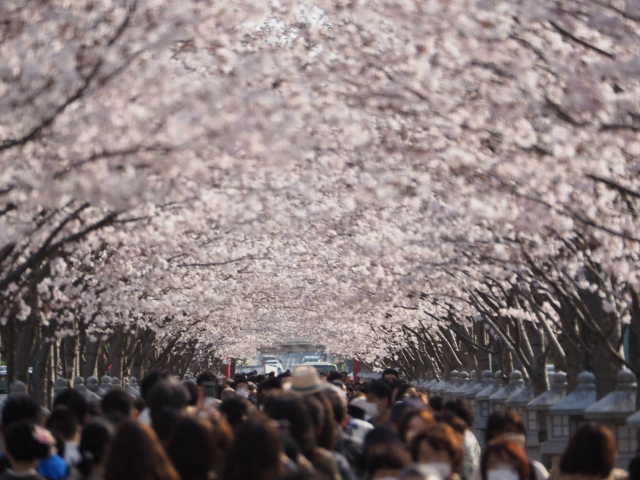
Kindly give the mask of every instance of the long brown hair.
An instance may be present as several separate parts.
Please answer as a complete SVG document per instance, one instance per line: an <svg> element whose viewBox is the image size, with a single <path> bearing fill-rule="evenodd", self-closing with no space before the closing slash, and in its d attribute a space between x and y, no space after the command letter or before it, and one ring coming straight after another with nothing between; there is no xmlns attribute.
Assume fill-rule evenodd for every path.
<svg viewBox="0 0 640 480"><path fill-rule="evenodd" d="M462 436L453 430L449 425L442 423L437 423L427 427L419 433L416 436L411 442L409 450L415 463L419 461L420 444L425 441L435 450L442 450L446 451L451 459L453 473L459 472L462 467L463 455L463 449Z"/></svg>
<svg viewBox="0 0 640 480"><path fill-rule="evenodd" d="M235 431L235 441L229 455L225 478L229 480L277 480L282 475L284 466L281 460L283 449L280 435L277 429L267 417L261 414L255 414L237 427Z"/></svg>
<svg viewBox="0 0 640 480"><path fill-rule="evenodd" d="M614 466L616 451L616 443L611 431L603 424L592 421L582 426L570 440L560 460L560 469L563 473L572 474L577 473L604 478L609 476Z"/></svg>
<svg viewBox="0 0 640 480"><path fill-rule="evenodd" d="M525 453L520 446L513 442L497 440L489 444L482 456L480 465L482 478L486 480L487 476L487 463L490 456L494 455L502 459L507 458L514 461L520 478L520 480L525 480L529 478L529 463Z"/></svg>
<svg viewBox="0 0 640 480"><path fill-rule="evenodd" d="M106 465L105 480L180 480L179 476L169 459L154 431L148 426L132 421L127 421L120 426L114 438L108 456Z"/></svg>
<svg viewBox="0 0 640 480"><path fill-rule="evenodd" d="M165 445L166 451L178 472L182 480L207 480L216 469L216 449L213 425L205 419L198 419L186 416L177 421L171 432Z"/></svg>

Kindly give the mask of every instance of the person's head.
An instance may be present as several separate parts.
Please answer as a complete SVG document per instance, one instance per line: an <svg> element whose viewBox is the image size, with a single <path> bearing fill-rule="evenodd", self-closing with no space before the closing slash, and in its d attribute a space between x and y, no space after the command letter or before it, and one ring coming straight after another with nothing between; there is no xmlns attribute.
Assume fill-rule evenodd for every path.
<svg viewBox="0 0 640 480"><path fill-rule="evenodd" d="M390 419L392 427L397 430L400 421L402 417L406 412L410 410L421 409L422 405L412 400L408 399L406 400L394 403L391 409Z"/></svg>
<svg viewBox="0 0 640 480"><path fill-rule="evenodd" d="M234 440L233 430L225 419L219 416L214 417L209 417L208 420L213 427L214 443L214 450L212 457L218 477L221 477L224 471L225 463Z"/></svg>
<svg viewBox="0 0 640 480"><path fill-rule="evenodd" d="M608 477L614 466L616 455L616 443L611 431L603 424L596 422L589 422L581 427L570 440L560 459L559 465L561 472L569 474L578 474L600 478Z"/></svg>
<svg viewBox="0 0 640 480"><path fill-rule="evenodd" d="M636 456L630 461L628 468L628 480L640 480L640 452L636 452Z"/></svg>
<svg viewBox="0 0 640 480"><path fill-rule="evenodd" d="M266 414L274 420L286 420L289 424L289 433L300 447L304 456L313 461L314 455L314 449L316 445L316 433L312 419L307 406L300 397L290 394L284 394L276 397L268 397L264 405Z"/></svg>
<svg viewBox="0 0 640 480"><path fill-rule="evenodd" d="M72 389L64 389L56 395L53 403L53 407L63 406L74 412L77 418L78 425L83 426L88 417L88 407L86 399L79 391Z"/></svg>
<svg viewBox="0 0 640 480"><path fill-rule="evenodd" d="M224 416L230 425L234 428L246 419L249 413L249 403L245 398L235 395L234 396L223 401L219 408L220 413Z"/></svg>
<svg viewBox="0 0 640 480"><path fill-rule="evenodd" d="M190 397L188 404L188 406L196 406L198 402L199 394L199 390L197 384L193 381L191 380L183 382L183 384L189 393Z"/></svg>
<svg viewBox="0 0 640 480"><path fill-rule="evenodd" d="M396 445L387 445L383 447L378 447L367 456L366 465L365 469L369 479L373 480L391 477L396 477L399 472L412 462L409 453L403 447Z"/></svg>
<svg viewBox="0 0 640 480"><path fill-rule="evenodd" d="M427 464L432 468L439 472L443 479L447 479L454 473L459 472L462 465L463 455L462 437L446 424L437 423L427 427L416 435L411 442L410 447L411 454L413 459L416 463Z"/></svg>
<svg viewBox="0 0 640 480"><path fill-rule="evenodd" d="M408 382L409 383L400 383L400 384L395 392L394 401L397 402L404 400L405 398L414 399L418 399L418 393L415 387L412 383Z"/></svg>
<svg viewBox="0 0 640 480"><path fill-rule="evenodd" d="M316 432L316 444L320 447L330 450L334 449L338 434L335 427L333 411L329 402L324 394L319 393L317 394L304 396L303 399L311 416Z"/></svg>
<svg viewBox="0 0 640 480"><path fill-rule="evenodd" d="M379 415L390 410L392 402L392 390L388 383L382 381L372 382L365 395L367 402L375 406Z"/></svg>
<svg viewBox="0 0 640 480"><path fill-rule="evenodd" d="M158 370L151 370L145 375L140 384L140 392L143 399L148 403L148 395L151 390L158 382L167 378L168 374L165 372Z"/></svg>
<svg viewBox="0 0 640 480"><path fill-rule="evenodd" d="M481 458L480 469L483 480L525 480L529 478L529 463L526 455L522 447L513 442L497 440L487 446Z"/></svg>
<svg viewBox="0 0 640 480"><path fill-rule="evenodd" d="M108 416L112 414L120 414L126 417L133 417L134 413L134 400L133 396L121 388L117 387L108 391L103 397L101 405L101 409L104 416Z"/></svg>
<svg viewBox="0 0 640 480"><path fill-rule="evenodd" d="M237 392L239 389L244 390L248 393L248 381L246 377L242 376L238 376L235 380L233 387Z"/></svg>
<svg viewBox="0 0 640 480"><path fill-rule="evenodd" d="M408 446L416 435L422 430L435 423L433 416L430 412L424 409L411 409L404 412L398 425L398 436L403 443Z"/></svg>
<svg viewBox="0 0 640 480"><path fill-rule="evenodd" d="M526 437L526 428L520 416L512 410L505 410L492 413L488 420L485 435L485 445L490 442L499 438L515 442L524 448Z"/></svg>
<svg viewBox="0 0 640 480"><path fill-rule="evenodd" d="M434 396L428 399L429 406L434 413L438 413L442 411L443 409L443 398L439 396Z"/></svg>
<svg viewBox="0 0 640 480"><path fill-rule="evenodd" d="M281 461L283 450L280 434L277 429L268 418L260 414L256 414L238 426L235 432L235 441L229 454L226 476L227 480L243 480L247 479L264 480L276 480L283 474L283 465Z"/></svg>
<svg viewBox="0 0 640 480"><path fill-rule="evenodd" d="M218 384L219 380L219 378L214 373L209 371L206 371L202 373L196 378L196 383L198 387L203 386L205 382L213 382L217 384Z"/></svg>
<svg viewBox="0 0 640 480"><path fill-rule="evenodd" d="M80 463L77 467L86 478L94 469L103 470L106 462L106 452L115 433L113 426L108 422L95 419L88 422L83 429L79 447L80 452L82 459Z"/></svg>
<svg viewBox="0 0 640 480"><path fill-rule="evenodd" d="M343 379L340 373L336 371L332 371L327 374L327 382L332 382L337 381L341 382L344 380Z"/></svg>
<svg viewBox="0 0 640 480"><path fill-rule="evenodd" d="M132 421L127 421L120 426L114 438L106 460L105 480L180 480L179 476L153 430L144 424Z"/></svg>
<svg viewBox="0 0 640 480"><path fill-rule="evenodd" d="M397 370L396 370L392 368L388 368L382 371L382 379L392 382L398 380L400 376Z"/></svg>
<svg viewBox="0 0 640 480"><path fill-rule="evenodd" d="M180 476L181 480L208 480L216 470L219 457L216 453L215 436L213 425L207 419L200 419L184 416L176 423L166 443L166 451Z"/></svg>
<svg viewBox="0 0 640 480"><path fill-rule="evenodd" d="M150 410L151 417L153 428L162 442L165 441L175 423L180 417L187 405L189 400L189 393L182 383L172 378L167 378L156 383L148 394L147 404Z"/></svg>
<svg viewBox="0 0 640 480"><path fill-rule="evenodd" d="M220 398L223 402L234 397L235 397L236 393L232 388L228 387L221 391Z"/></svg>
<svg viewBox="0 0 640 480"><path fill-rule="evenodd" d="M47 420L45 425L48 430L56 432L66 441L75 441L78 434L78 422L76 414L69 409L63 406L58 406L53 409Z"/></svg>
<svg viewBox="0 0 640 480"><path fill-rule="evenodd" d="M40 425L42 421L42 410L39 404L30 396L26 394L20 394L9 398L8 398L2 411L2 424L4 432L14 423L23 420L27 420L36 425Z"/></svg>
<svg viewBox="0 0 640 480"><path fill-rule="evenodd" d="M5 451L11 463L14 470L21 470L35 468L39 460L49 455L51 445L54 441L50 433L36 426L28 420L18 420L10 425L6 431L5 436Z"/></svg>
<svg viewBox="0 0 640 480"><path fill-rule="evenodd" d="M467 428L467 424L461 419L450 411L444 411L441 413L439 413L433 416L437 422L447 424L455 431L460 435L464 435Z"/></svg>
<svg viewBox="0 0 640 480"><path fill-rule="evenodd" d="M473 412L468 403L465 399L460 398L456 398L448 401L444 403L443 408L444 411L448 411L452 413L465 422L467 428L471 428L473 425L475 417Z"/></svg>

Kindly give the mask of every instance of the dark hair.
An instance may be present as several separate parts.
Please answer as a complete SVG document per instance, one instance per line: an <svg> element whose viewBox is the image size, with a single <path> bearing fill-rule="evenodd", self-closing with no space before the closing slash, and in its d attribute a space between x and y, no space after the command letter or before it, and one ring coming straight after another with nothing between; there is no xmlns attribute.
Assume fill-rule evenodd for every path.
<svg viewBox="0 0 640 480"><path fill-rule="evenodd" d="M326 396L331 406L333 412L334 420L339 424L341 424L346 414L346 409L343 400L340 395L335 394L331 394Z"/></svg>
<svg viewBox="0 0 640 480"><path fill-rule="evenodd" d="M314 451L316 444L316 434L311 416L307 406L300 397L284 394L277 397L269 397L265 403L265 411L273 420L287 420L290 424L290 435L296 440L300 447L304 456L312 462L314 458Z"/></svg>
<svg viewBox="0 0 640 480"><path fill-rule="evenodd" d="M68 408L64 406L58 406L53 409L45 425L48 430L57 432L66 440L73 440L77 433L78 427L78 422L76 414Z"/></svg>
<svg viewBox="0 0 640 480"><path fill-rule="evenodd" d="M487 463L490 455L494 455L500 458L507 458L514 461L516 465L516 469L521 480L525 480L529 478L529 463L526 455L522 448L514 442L498 440L490 443L486 448L481 458L480 467L483 480L487 480Z"/></svg>
<svg viewBox="0 0 640 480"><path fill-rule="evenodd" d="M387 399L389 409L392 405L392 396L393 392L392 389L387 382L383 381L375 381L370 384L367 393L370 393L380 399Z"/></svg>
<svg viewBox="0 0 640 480"><path fill-rule="evenodd" d="M282 390L282 381L278 378L268 378L259 383L258 388L258 393L260 394L267 390Z"/></svg>
<svg viewBox="0 0 640 480"><path fill-rule="evenodd" d="M188 404L188 406L196 406L198 401L199 394L199 390L197 384L192 381L184 381L183 384L189 393L190 397Z"/></svg>
<svg viewBox="0 0 640 480"><path fill-rule="evenodd" d="M140 392L143 399L147 402L148 400L147 396L156 383L167 378L168 374L165 372L158 370L151 370L145 375L140 384Z"/></svg>
<svg viewBox="0 0 640 480"><path fill-rule="evenodd" d="M244 422L237 428L235 433L236 439L229 454L226 476L226 480L277 480L283 472L283 465L280 460L283 449L279 433L275 426L270 422L268 418L260 414L256 414Z"/></svg>
<svg viewBox="0 0 640 480"><path fill-rule="evenodd" d="M78 391L70 388L63 390L56 395L52 407L65 406L76 414L79 425L84 425L84 423L88 413L88 407L86 398Z"/></svg>
<svg viewBox="0 0 640 480"><path fill-rule="evenodd" d="M616 443L611 431L603 424L593 421L581 426L570 440L560 459L559 465L561 472L569 474L579 473L580 474L605 478L609 476L614 466L616 451Z"/></svg>
<svg viewBox="0 0 640 480"><path fill-rule="evenodd" d="M165 379L156 383L148 393L147 404L151 412L159 409L163 407L167 407L181 410L187 406L189 399L189 393L183 384L174 379Z"/></svg>
<svg viewBox="0 0 640 480"><path fill-rule="evenodd" d="M196 382L197 386L202 386L204 382L214 382L217 384L219 380L217 376L213 373L209 371L206 371L202 373L196 378Z"/></svg>
<svg viewBox="0 0 640 480"><path fill-rule="evenodd" d="M238 388L238 385L243 383L248 385L248 381L246 377L244 376L236 376L233 384L233 388L236 389Z"/></svg>
<svg viewBox="0 0 640 480"><path fill-rule="evenodd" d="M467 428L471 428L473 426L475 417L473 412L468 403L466 399L457 398L448 401L444 403L443 408L444 411L449 411L451 412L465 422L467 426Z"/></svg>
<svg viewBox="0 0 640 480"><path fill-rule="evenodd" d="M168 457L154 432L149 426L133 421L126 421L117 431L108 454L106 465L105 480L180 480L179 476Z"/></svg>
<svg viewBox="0 0 640 480"><path fill-rule="evenodd" d="M410 464L411 458L408 452L400 446L396 445L385 445L384 447L380 447L367 456L366 465L366 472L369 478L373 477L376 471L383 469L387 469L400 470Z"/></svg>
<svg viewBox="0 0 640 480"><path fill-rule="evenodd" d="M435 450L445 450L449 455L452 462L452 471L457 474L462 467L463 453L462 437L449 426L442 423L436 423L425 428L424 430L417 434L411 442L409 450L415 463L419 461L419 450L421 442L426 442Z"/></svg>
<svg viewBox="0 0 640 480"><path fill-rule="evenodd" d="M100 463L114 435L114 428L110 423L100 420L92 420L83 427L79 448L82 459L77 468L85 477L89 476L94 466Z"/></svg>
<svg viewBox="0 0 640 480"><path fill-rule="evenodd" d="M518 414L511 410L505 410L492 413L488 420L485 435L485 443L488 444L489 442L506 433L513 433L526 435L526 429L524 423Z"/></svg>
<svg viewBox="0 0 640 480"><path fill-rule="evenodd" d="M181 480L207 480L216 467L216 462L220 459L215 455L216 451L213 425L205 419L198 419L190 417L182 417L175 425L166 443L166 451L180 476Z"/></svg>
<svg viewBox="0 0 640 480"><path fill-rule="evenodd" d="M432 410L434 413L441 412L443 409L443 405L444 399L440 396L434 396L428 399L429 405Z"/></svg>
<svg viewBox="0 0 640 480"><path fill-rule="evenodd" d="M36 427L30 420L20 420L11 424L5 435L5 448L13 460L27 462L45 458L49 453L49 444L40 442L36 437Z"/></svg>
<svg viewBox="0 0 640 480"><path fill-rule="evenodd" d="M101 408L104 415L109 415L113 413L119 413L125 416L130 416L134 408L134 401L133 396L121 388L117 387L107 391L102 400Z"/></svg>
<svg viewBox="0 0 640 480"><path fill-rule="evenodd" d="M418 416L428 425L435 423L433 415L428 411L424 409L409 409L404 412L400 419L398 426L398 436L401 441L405 444L408 442L406 437L409 430L409 426L412 419Z"/></svg>
<svg viewBox="0 0 640 480"><path fill-rule="evenodd" d="M399 373L396 369L392 368L388 368L382 371L382 378L383 378L387 375L393 375L397 378L401 377L400 376Z"/></svg>
<svg viewBox="0 0 640 480"><path fill-rule="evenodd" d="M332 371L327 374L327 382L340 381L338 382L342 383L342 378L341 374L337 371Z"/></svg>
<svg viewBox="0 0 640 480"><path fill-rule="evenodd" d="M410 382L404 382L398 381L398 385L394 385L394 390L397 386L397 390L395 394L394 401L398 402L403 400L408 390L416 387Z"/></svg>
<svg viewBox="0 0 640 480"><path fill-rule="evenodd" d="M437 422L443 423L448 425L455 431L460 435L464 435L467 428L467 424L461 419L450 411L444 411L441 413L437 413L434 417Z"/></svg>
<svg viewBox="0 0 640 480"><path fill-rule="evenodd" d="M223 401L219 408L220 413L224 416L230 425L234 428L247 418L249 411L249 402L245 399L236 395Z"/></svg>
<svg viewBox="0 0 640 480"><path fill-rule="evenodd" d="M339 433L336 429L332 406L323 392L303 397L311 415L314 424L316 428L317 435L316 442L317 446L329 450L334 450Z"/></svg>
<svg viewBox="0 0 640 480"><path fill-rule="evenodd" d="M28 420L37 425L41 423L42 419L42 410L40 406L33 398L26 394L21 394L7 398L2 412L2 423L5 430L14 423L21 420Z"/></svg>
<svg viewBox="0 0 640 480"><path fill-rule="evenodd" d="M234 440L233 432L227 421L223 418L218 416L219 417L210 417L208 420L211 424L213 428L214 438L214 451L212 455L216 473L221 477L226 466L226 460Z"/></svg>
<svg viewBox="0 0 640 480"><path fill-rule="evenodd" d="M630 462L628 468L628 480L640 480L640 455L636 454L636 455Z"/></svg>

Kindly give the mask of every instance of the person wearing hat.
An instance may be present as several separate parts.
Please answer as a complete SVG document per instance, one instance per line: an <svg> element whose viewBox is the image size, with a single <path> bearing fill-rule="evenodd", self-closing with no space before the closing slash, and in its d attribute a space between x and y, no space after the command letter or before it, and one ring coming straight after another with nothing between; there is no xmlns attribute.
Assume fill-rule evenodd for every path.
<svg viewBox="0 0 640 480"><path fill-rule="evenodd" d="M308 395L320 392L324 389L324 384L319 377L314 367L301 365L294 368L291 378L291 381L284 385L284 389L293 393L304 395Z"/></svg>

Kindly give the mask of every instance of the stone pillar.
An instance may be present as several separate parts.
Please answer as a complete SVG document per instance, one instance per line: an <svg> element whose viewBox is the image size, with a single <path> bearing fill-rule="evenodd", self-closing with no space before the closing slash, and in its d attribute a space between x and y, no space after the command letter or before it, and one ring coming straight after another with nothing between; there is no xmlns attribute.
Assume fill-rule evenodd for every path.
<svg viewBox="0 0 640 480"><path fill-rule="evenodd" d="M482 380L471 387L467 391L464 396L467 400L471 409L474 413L475 418L478 419L480 415L477 402L475 397L481 392L493 384L493 374L490 370L486 370L482 372ZM474 425L474 433L479 437Z"/></svg>
<svg viewBox="0 0 640 480"><path fill-rule="evenodd" d="M525 384L521 371L515 370L510 373L508 384L489 397L489 404L490 412L492 413L504 410L506 408L505 403L508 399L524 388Z"/></svg>
<svg viewBox="0 0 640 480"><path fill-rule="evenodd" d="M106 375L101 378L101 382L100 387L105 393L105 394L110 390L112 389L113 385L110 377Z"/></svg>
<svg viewBox="0 0 640 480"><path fill-rule="evenodd" d="M478 412L474 426L476 430L476 434L481 445L484 445L484 437L488 419L490 415L490 407L489 398L500 389L503 388L502 375L501 371L495 372L492 384L480 392L475 396L476 404L476 408Z"/></svg>
<svg viewBox="0 0 640 480"><path fill-rule="evenodd" d="M547 423L547 441L541 445L542 461L549 467L556 465L570 437L584 420L584 411L596 402L596 393L595 376L590 372L585 371L578 376L577 387L570 393L549 408Z"/></svg>
<svg viewBox="0 0 640 480"><path fill-rule="evenodd" d="M549 426L549 411L551 407L566 397L567 389L567 375L563 372L559 372L551 375L551 382L550 389L537 397L530 402L527 407L527 422L528 436L534 436L538 447L535 453L538 457L533 460L543 461L540 445L547 441ZM550 458L545 462L550 465Z"/></svg>
<svg viewBox="0 0 640 480"><path fill-rule="evenodd" d="M627 468L631 459L635 456L637 448L637 433L635 429L628 426L626 421L636 410L637 383L635 375L629 369L619 371L616 389L585 410L585 418L589 420L597 420L606 424L614 434L618 448L618 457L615 465L620 468Z"/></svg>

